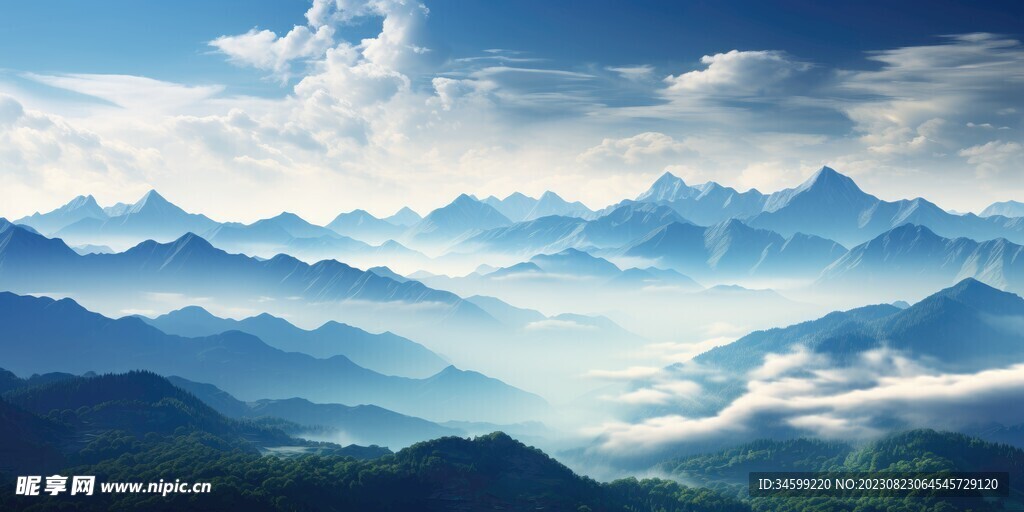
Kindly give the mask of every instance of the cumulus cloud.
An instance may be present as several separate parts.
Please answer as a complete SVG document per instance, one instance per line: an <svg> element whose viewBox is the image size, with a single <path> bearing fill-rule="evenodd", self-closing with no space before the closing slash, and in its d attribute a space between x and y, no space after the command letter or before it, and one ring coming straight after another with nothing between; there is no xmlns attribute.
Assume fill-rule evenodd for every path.
<svg viewBox="0 0 1024 512"><path fill-rule="evenodd" d="M714 96L731 96L746 97L763 95L778 91L776 87L796 74L810 69L810 64L796 60L784 52L775 50L749 51L730 50L729 52L703 56L700 61L706 68L666 77L664 80L667 85L666 92L672 94L696 94Z"/></svg>
<svg viewBox="0 0 1024 512"><path fill-rule="evenodd" d="M314 29L298 25L282 37L269 30L261 30L253 29L243 34L231 36L221 36L208 43L228 57L231 61L244 66L249 66L268 71L286 81L290 76L292 62L298 59L309 59L321 56L334 45L334 27L324 25Z"/></svg>
<svg viewBox="0 0 1024 512"><path fill-rule="evenodd" d="M54 203L54 187L66 197L72 197L73 190L92 190L115 189L130 181L136 180L138 170L152 171L163 168L164 162L156 151L105 138L94 132L82 129L62 118L26 108L15 99L0 93L0 162L3 162L4 172L0 174L0 187L6 198L38 206Z"/></svg>
<svg viewBox="0 0 1024 512"><path fill-rule="evenodd" d="M770 355L761 367L750 373L744 392L714 415L689 417L679 414L666 414L634 422L616 422L604 424L599 449L612 453L633 453L663 449L667 446L703 442L729 442L763 436L770 432L852 440L873 437L893 428L924 428L957 429L991 422L1014 424L1024 421L1024 411L1006 405L1024 400L1024 364L960 374L943 373L898 353L882 350L865 353L850 366L840 366L820 355L798 350L791 353ZM635 389L616 398L628 404L672 404L662 383ZM683 390L692 387L688 380L682 379Z"/></svg>
<svg viewBox="0 0 1024 512"><path fill-rule="evenodd" d="M252 220L287 208L317 222L330 221L341 202L364 208L369 196L382 215L407 205L426 211L441 205L438 199L465 192L506 195L514 190L536 194L548 189L598 208L639 193L668 166L688 179L770 191L795 185L810 170L827 163L855 176L864 189L889 199L924 196L960 210L975 210L997 198L1024 192L1011 171L1019 167L1022 51L1018 41L986 34L953 36L936 43L869 53L874 65L865 70L838 71L777 49L731 50L706 55L694 69L665 70L646 64L621 66L581 63L557 68L553 61L511 50L483 50L467 56L446 55L444 47L430 48L428 7L404 0L315 0L305 13L305 23L279 33L258 28L213 39L211 48L237 65L262 70L283 83L282 98L247 98L215 84L180 84L140 77L53 73L17 77L103 99L79 104L80 97L47 103L0 79L0 86L20 101L0 103L0 129L6 163L14 171L30 169L31 183L9 172L0 196L12 217L59 204L80 193L95 192L110 202L127 200L152 187L187 200L184 206L226 219ZM378 33L360 40L344 40L346 23L380 22ZM187 186L203 179L204 187ZM83 150L88 143L102 150Z"/></svg>

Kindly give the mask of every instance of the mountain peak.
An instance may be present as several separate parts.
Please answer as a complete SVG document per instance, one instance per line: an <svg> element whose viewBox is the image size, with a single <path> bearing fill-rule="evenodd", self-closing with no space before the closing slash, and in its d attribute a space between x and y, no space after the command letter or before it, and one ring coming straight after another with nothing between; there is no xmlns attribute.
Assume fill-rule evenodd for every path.
<svg viewBox="0 0 1024 512"><path fill-rule="evenodd" d="M763 208L764 212L774 212L795 205L800 205L804 209L803 214L813 215L822 208L829 208L847 212L860 210L876 203L878 199L862 191L852 179L827 166L823 167L796 188L782 190L774 193L769 196Z"/></svg>
<svg viewBox="0 0 1024 512"><path fill-rule="evenodd" d="M860 191L859 187L856 184L851 178L827 166L824 166L798 188L804 190L827 187L830 188L839 188Z"/></svg>
<svg viewBox="0 0 1024 512"><path fill-rule="evenodd" d="M686 183L682 179L678 177L669 171L665 171L654 183L655 186L660 185L672 184L679 183Z"/></svg>
<svg viewBox="0 0 1024 512"><path fill-rule="evenodd" d="M166 199L161 195L154 189L151 189L143 195L137 203L145 203L151 201L162 201L166 202Z"/></svg>
<svg viewBox="0 0 1024 512"><path fill-rule="evenodd" d="M680 178L667 170L644 192L637 197L637 201L651 202L664 201L672 202L693 195L693 190Z"/></svg>
<svg viewBox="0 0 1024 512"><path fill-rule="evenodd" d="M282 212L274 217L272 218L279 219L300 219L299 215L296 214L291 212L286 211L282 211Z"/></svg>
<svg viewBox="0 0 1024 512"><path fill-rule="evenodd" d="M92 195L79 195L70 201L61 208L61 210L72 210L85 207L90 208L101 209Z"/></svg>
<svg viewBox="0 0 1024 512"><path fill-rule="evenodd" d="M130 207L126 213L132 214L136 214L146 210L155 210L175 207L154 189L152 189L145 194L135 203Z"/></svg>
<svg viewBox="0 0 1024 512"><path fill-rule="evenodd" d="M169 244L175 246L179 250L187 248L196 249L215 249L213 245L203 238L191 232L188 232Z"/></svg>
<svg viewBox="0 0 1024 512"><path fill-rule="evenodd" d="M392 215L382 220L384 220L394 225L403 226L410 226L421 220L421 216L409 207L403 207Z"/></svg>
<svg viewBox="0 0 1024 512"><path fill-rule="evenodd" d="M472 196L465 193L461 193L455 200L454 199L450 205L463 204L470 204L480 202L476 198Z"/></svg>
<svg viewBox="0 0 1024 512"><path fill-rule="evenodd" d="M157 318L176 317L179 319L187 319L191 320L216 318L215 316L203 307L195 305L190 305L170 312Z"/></svg>
<svg viewBox="0 0 1024 512"><path fill-rule="evenodd" d="M939 238L939 236L926 226L911 223L907 223L896 227L881 235L877 238L885 237L891 239L896 238L903 239L920 237L933 238Z"/></svg>
<svg viewBox="0 0 1024 512"><path fill-rule="evenodd" d="M994 314L1024 314L1024 299L1012 293L1002 291L986 284L974 278L969 277L962 280L955 285L940 291L924 299L919 304L933 302L939 299L950 299L969 306Z"/></svg>

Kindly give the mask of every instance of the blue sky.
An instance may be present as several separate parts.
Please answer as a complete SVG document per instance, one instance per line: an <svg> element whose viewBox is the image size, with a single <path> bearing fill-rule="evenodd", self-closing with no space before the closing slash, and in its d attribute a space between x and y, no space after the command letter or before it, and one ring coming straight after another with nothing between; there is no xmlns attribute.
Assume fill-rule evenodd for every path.
<svg viewBox="0 0 1024 512"><path fill-rule="evenodd" d="M95 193L102 202L125 201L153 186L178 203L222 218L246 220L291 209L319 221L359 206L383 215L405 203L424 211L462 192L505 195L517 189L535 195L549 188L595 207L638 193L665 169L691 182L714 180L739 188L776 189L794 185L825 163L853 176L867 190L886 198L925 196L948 208L976 211L992 201L1024 197L1022 129L1024 53L1020 43L1024 9L1019 2L674 2L426 1L426 5L398 0L288 0L245 5L225 1L7 3L0 10L0 53L0 176L7 217L55 206L80 193ZM233 195L260 198L256 201L234 201Z"/></svg>

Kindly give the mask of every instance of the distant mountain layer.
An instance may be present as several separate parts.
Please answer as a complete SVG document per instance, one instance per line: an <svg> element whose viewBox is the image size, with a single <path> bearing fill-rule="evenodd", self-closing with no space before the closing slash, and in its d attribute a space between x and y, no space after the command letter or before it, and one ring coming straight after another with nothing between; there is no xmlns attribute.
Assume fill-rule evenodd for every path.
<svg viewBox="0 0 1024 512"><path fill-rule="evenodd" d="M582 278L574 283L581 286L588 284L606 287L616 290L637 289L649 286L660 286L675 287L684 290L698 290L703 288L690 278L673 270L652 267L621 269L606 259L594 256L586 252L571 248L552 254L537 254L527 261L507 267L495 269L485 273L475 273L462 279L491 281L495 282L511 278L535 278L542 281L549 280L556 282L562 278L569 277ZM426 282L434 282L437 278L426 278Z"/></svg>
<svg viewBox="0 0 1024 512"><path fill-rule="evenodd" d="M800 186L765 195L755 190L742 193L714 183L691 187L668 172L658 179L649 190L639 196L637 201L671 206L685 218L700 225L715 224L732 218L741 219L753 227L769 229L787 237L799 233L814 235L834 240L849 246L859 244L895 227L908 223L923 225L945 237L966 237L981 240L1004 237L1018 243L1024 243L1024 220L997 215L985 218L971 214L953 215L922 198L889 202L864 192L849 178L828 167L824 167Z"/></svg>
<svg viewBox="0 0 1024 512"><path fill-rule="evenodd" d="M702 225L716 224L732 218L746 218L758 214L763 210L767 197L756 190L740 193L734 189L711 182L693 187L686 185L684 181L667 171L646 191L636 198L637 202L664 204L670 206L685 218Z"/></svg>
<svg viewBox="0 0 1024 512"><path fill-rule="evenodd" d="M325 260L311 265L284 254L265 260L224 252L200 237L190 233L170 243L144 242L123 253L79 255L58 239L49 239L9 224L0 224L0 287L9 290L36 290L54 287L66 290L102 288L111 292L121 289L161 289L183 293L216 294L232 293L241 296L299 297L319 301L339 301L351 299L382 302L401 301L412 303L430 302L446 305L452 309L453 318L473 322L494 323L485 313L451 293L431 289L416 281L400 282L332 260Z"/></svg>
<svg viewBox="0 0 1024 512"><path fill-rule="evenodd" d="M326 227L339 234L369 243L378 244L388 240L398 238L404 230L406 225L402 224L398 225L375 217L364 210L356 210L340 214L330 223ZM405 221L411 220L412 216L405 214ZM399 222L404 221L400 217Z"/></svg>
<svg viewBox="0 0 1024 512"><path fill-rule="evenodd" d="M150 191L135 204L120 204L102 209L92 196L79 196L60 208L44 214L37 213L16 222L31 227L47 235L56 235L80 245L100 243L133 244L148 239L166 242L190 233L198 233L221 249L272 256L278 252L313 258L379 255L383 257L423 257L391 240L401 234L406 227L375 218L362 210L340 215L329 227L316 226L289 212L248 224L233 222L219 223L201 215L190 214L166 200L155 191ZM419 221L419 216L408 209L402 209L398 220L411 224Z"/></svg>
<svg viewBox="0 0 1024 512"><path fill-rule="evenodd" d="M514 222L528 221L543 217L554 215L572 217L587 217L593 214L591 210L580 202L568 202L553 192L548 191L536 199L517 192L510 195L504 199L499 199L493 196L485 198L482 202L491 206Z"/></svg>
<svg viewBox="0 0 1024 512"><path fill-rule="evenodd" d="M328 358L338 355L344 356L363 367L383 374L413 377L425 377L435 374L448 366L447 362L420 344L388 332L380 334L372 334L352 326L331 321L314 330L300 329L283 319L264 314L239 320L219 318L200 307L191 306L151 319L141 319L166 333L188 337L198 337L209 336L235 330L254 335L273 347L289 352L300 352L319 358Z"/></svg>
<svg viewBox="0 0 1024 512"><path fill-rule="evenodd" d="M975 278L993 286L1006 290L1024 292L1024 247L1002 239L979 242L966 238L949 239L941 237L926 227L907 224L894 229L852 249L823 271L820 281L823 285L847 284L855 287L870 283L933 288L940 286L946 286L968 277Z"/></svg>
<svg viewBox="0 0 1024 512"><path fill-rule="evenodd" d="M772 231L754 228L740 221L733 219L707 228L687 223L675 222L665 225L620 250L623 256L644 258L694 276L815 276L824 268L846 252L844 247L833 241L814 236L798 234L786 238Z"/></svg>
<svg viewBox="0 0 1024 512"><path fill-rule="evenodd" d="M383 219L385 221L397 226L404 226L406 227L411 226L423 219L418 213L407 207L403 207L394 214Z"/></svg>
<svg viewBox="0 0 1024 512"><path fill-rule="evenodd" d="M152 189L133 205L115 212L116 216L90 216L66 225L52 234L64 238L89 241L98 239L117 238L137 239L154 238L165 240L177 238L188 232L201 233L214 228L219 224L203 215L190 214L168 201Z"/></svg>
<svg viewBox="0 0 1024 512"><path fill-rule="evenodd" d="M236 331L200 338L185 338L166 334L134 317L113 320L86 310L70 299L58 300L21 296L2 291L0 295L0 319L4 341L0 346L0 358L11 371L23 374L57 371L80 373L89 371L114 372L143 369L166 375L178 375L194 381L211 383L243 399L304 397L321 403L374 404L408 414L442 420L459 419L505 422L534 418L545 411L546 405L540 398L479 374L450 367L424 380L387 376L362 368L343 356L322 359L272 348L255 336Z"/></svg>
<svg viewBox="0 0 1024 512"><path fill-rule="evenodd" d="M1002 216L1005 217L1024 217L1024 203L1010 200L1012 201L999 202L994 203L988 207L979 214L980 217Z"/></svg>
<svg viewBox="0 0 1024 512"><path fill-rule="evenodd" d="M446 246L459 239L473 233L512 224L510 220L491 206L477 200L463 193L447 206L434 210L413 226L403 235L403 239L427 245Z"/></svg>
<svg viewBox="0 0 1024 512"><path fill-rule="evenodd" d="M539 252L556 252L568 248L605 248L618 247L638 239L659 228L674 222L688 222L668 206L642 203L626 202L592 220L566 216L548 216L486 231L468 238L453 249L457 252L495 252L509 254L535 254Z"/></svg>
<svg viewBox="0 0 1024 512"><path fill-rule="evenodd" d="M85 219L95 219L102 220L109 218L107 214L97 203L93 195L76 197L66 204L57 209L44 214L38 213L17 220L13 223L29 225L42 233L52 234L69 225Z"/></svg>
<svg viewBox="0 0 1024 512"><path fill-rule="evenodd" d="M947 238L965 237L981 241L1001 237L1024 245L1024 204L1014 201L995 203L980 214L951 214L923 198L887 202L862 191L852 179L824 166L800 186L768 194L753 190L742 192L713 182L692 186L667 171L633 201L626 200L596 212L577 202L568 202L549 190L536 199L517 192L502 199L491 196L482 201L465 194L422 218L407 207L382 220L360 209L341 214L326 228L309 224L303 233L282 224L277 216L246 226L236 223L218 223L204 216L185 212L152 190L135 203L101 208L92 196L78 196L60 208L15 220L48 235L57 235L77 245L86 244L138 242L148 238L168 242L189 232L198 233L218 245L240 237L251 243L267 244L269 239L292 255L315 242L321 251L366 251L356 240L376 245L394 240L439 250L472 239L457 251L488 250L526 254L557 251L565 248L612 247L622 246L670 222L686 222L708 227L736 218L753 227L774 231L787 238L798 233L831 239L847 246L860 244L907 222L924 226ZM669 208L676 216L654 210L645 211L636 204ZM289 245L288 237L303 240ZM538 219L558 217L534 224ZM525 240L528 246L516 246Z"/></svg>

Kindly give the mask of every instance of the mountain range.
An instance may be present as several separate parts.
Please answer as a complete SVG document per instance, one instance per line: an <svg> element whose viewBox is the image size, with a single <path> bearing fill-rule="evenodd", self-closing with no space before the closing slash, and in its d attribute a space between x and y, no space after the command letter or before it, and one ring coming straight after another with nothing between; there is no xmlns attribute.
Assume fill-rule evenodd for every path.
<svg viewBox="0 0 1024 512"><path fill-rule="evenodd" d="M587 218L595 213L580 202L568 202L555 193L547 190L538 198L530 197L518 192L513 193L501 200L491 195L481 201L491 206L513 222L521 222L554 215L559 216Z"/></svg>
<svg viewBox="0 0 1024 512"><path fill-rule="evenodd" d="M1011 200L1007 201L994 203L983 210L978 216L982 217L1000 216L1007 217L1024 217L1024 203Z"/></svg>
<svg viewBox="0 0 1024 512"><path fill-rule="evenodd" d="M313 330L300 329L283 319L265 313L240 320L218 318L199 306L189 306L152 319L144 317L139 318L166 333L186 337L201 337L219 334L229 331L239 331L254 335L271 346L287 352L299 352L323 359L339 355L344 356L358 365L382 374L421 378L436 374L449 365L444 359L417 343L389 332L375 334L338 322L330 321Z"/></svg>
<svg viewBox="0 0 1024 512"><path fill-rule="evenodd" d="M821 285L845 285L859 287L869 284L883 284L901 289L918 289L949 285L968 277L974 278L1004 290L1024 292L1024 248L1003 238L981 242L966 238L947 239L937 235L927 227L908 224L894 229L852 249L825 269L819 281Z"/></svg>
<svg viewBox="0 0 1024 512"><path fill-rule="evenodd" d="M381 220L383 220L397 226L402 226L409 227L423 219L418 213L407 207L403 207L392 215Z"/></svg>
<svg viewBox="0 0 1024 512"><path fill-rule="evenodd" d="M958 215L951 214L922 198L889 202L865 193L849 178L826 166L822 168L800 186L766 195L754 190L742 193L711 183L691 188L679 178L666 172L651 188L638 197L638 201L669 205L685 218L698 224L708 225L735 218L743 220L753 227L769 229L787 237L799 233L829 238L848 246L859 244L900 225L912 223L926 226L944 237L968 237L980 240L1002 237L1024 244L1024 220L1000 216L980 217L972 214Z"/></svg>
<svg viewBox="0 0 1024 512"><path fill-rule="evenodd" d="M388 376L360 367L344 356L319 359L301 353L281 351L246 333L234 331L198 338L191 338L169 335L135 317L112 319L88 311L70 299L55 300L0 292L0 320L4 326L4 341L0 346L0 358L10 370L22 374L57 371L80 374L88 371L119 372L141 369L213 384L245 400L264 398L281 399L300 396L309 400L328 403L374 404L403 413L439 420L467 420L509 422L536 417L546 411L546 404L541 398L475 372L465 371L450 366L430 377L422 379Z"/></svg>
<svg viewBox="0 0 1024 512"><path fill-rule="evenodd" d="M369 243L378 244L397 238L404 230L407 225L397 225L375 217L364 210L357 209L350 212L340 214L325 227L339 234ZM416 214L414 223L421 220ZM413 216L407 216L405 220L411 220Z"/></svg>
<svg viewBox="0 0 1024 512"><path fill-rule="evenodd" d="M431 289L416 281L398 282L371 272L363 271L333 260L325 260L311 265L283 254L266 260L226 252L216 248L199 236L189 233L170 243L160 243L148 240L122 253L79 255L58 239L49 239L12 224L0 222L0 287L13 291L31 291L53 287L63 290L91 289L111 293L120 290L160 289L164 291L212 296L267 297L301 297L319 302L353 300L377 302L433 303L450 308L452 320L486 324L494 321L477 308L452 293Z"/></svg>
<svg viewBox="0 0 1024 512"><path fill-rule="evenodd" d="M106 220L109 216L98 204L92 195L78 196L59 208L44 214L37 212L30 216L24 217L15 221L16 224L28 225L43 233L52 234L67 226L86 219Z"/></svg>
<svg viewBox="0 0 1024 512"><path fill-rule="evenodd" d="M713 275L719 277L753 276L816 276L824 268L845 253L846 249L836 242L811 235L796 234L786 238L772 231L754 228L736 219L731 219L707 228L684 222L672 222L617 251L621 256L643 258L696 277Z"/></svg>
<svg viewBox="0 0 1024 512"><path fill-rule="evenodd" d="M413 226L404 234L402 239L429 246L438 247L447 247L459 239L476 232L512 224L510 220L493 207L477 200L466 194L462 194L446 206L434 210Z"/></svg>
<svg viewBox="0 0 1024 512"><path fill-rule="evenodd" d="M1004 237L1016 243L1024 243L1024 207L1015 200L992 204L980 216L951 214L922 198L886 202L861 190L853 180L825 166L798 187L765 194L753 189L743 192L711 182L693 187L667 171L633 201L625 201L595 212L578 202L569 202L550 191L535 199L516 192L501 200L491 195L482 201L465 194L423 218L406 207L387 219L379 219L360 209L341 214L326 228L302 234L286 229L295 238L317 237L332 232L376 245L394 239L432 247L466 239L486 231L552 216L588 220L600 219L632 202L668 206L680 216L672 221L684 220L704 227L737 218L752 226L772 230L786 237L800 233L832 239L850 247L908 222L924 226L946 238L966 237L981 240ZM152 190L135 203L101 208L92 196L78 196L60 208L18 219L15 223L31 226L44 234L60 236L75 244L104 243L108 238L137 242L149 238L167 242L189 232L206 235L220 224L204 216L187 213ZM650 232L649 223L636 223L638 231L610 240L601 240L600 229L562 247L617 246ZM543 244L534 243L526 252L557 249L546 246L569 235L583 223L560 220L562 235ZM550 220L543 224L551 229L555 223Z"/></svg>
<svg viewBox="0 0 1024 512"><path fill-rule="evenodd" d="M549 216L488 230L470 237L453 248L456 252L488 252L518 255L535 254L539 252L557 252L567 248L587 249L620 247L672 222L688 222L668 206L631 202L624 202L615 208L589 220L580 217L560 216Z"/></svg>
<svg viewBox="0 0 1024 512"><path fill-rule="evenodd" d="M89 216L66 225L51 234L62 238L89 243L111 239L135 241L150 238L165 240L171 240L179 237L188 232L202 233L216 227L218 223L201 214L190 214L168 201L152 189L138 201L129 207L113 211L118 215ZM63 216L57 215L51 216L52 212L45 215L46 221L55 221L60 218L69 218L73 216L71 211L65 211ZM95 201L86 201L74 210L85 208L95 214Z"/></svg>

